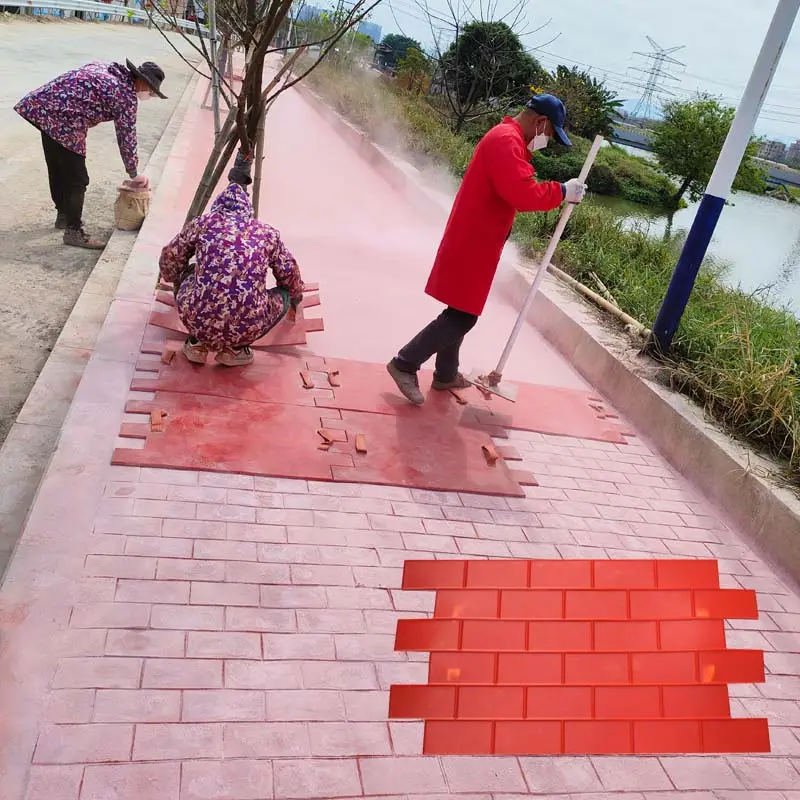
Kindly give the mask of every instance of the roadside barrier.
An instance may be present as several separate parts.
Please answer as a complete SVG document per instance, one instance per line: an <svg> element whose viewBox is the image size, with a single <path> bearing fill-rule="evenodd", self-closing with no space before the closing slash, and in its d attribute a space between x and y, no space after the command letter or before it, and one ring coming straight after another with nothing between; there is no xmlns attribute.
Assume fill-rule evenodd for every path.
<svg viewBox="0 0 800 800"><path fill-rule="evenodd" d="M97 21L138 24L144 23L163 29L168 29L178 27L195 33L199 30L202 36L208 37L208 26L199 24L192 20L181 18L176 15L165 12L167 16L162 16L157 10L150 15L140 0L129 0L130 5L126 5L120 0L109 2L97 2L97 0L0 0L0 8L15 8L24 9L34 16L42 16L73 17L83 15L82 19L91 19ZM148 1L147 6L152 7Z"/></svg>

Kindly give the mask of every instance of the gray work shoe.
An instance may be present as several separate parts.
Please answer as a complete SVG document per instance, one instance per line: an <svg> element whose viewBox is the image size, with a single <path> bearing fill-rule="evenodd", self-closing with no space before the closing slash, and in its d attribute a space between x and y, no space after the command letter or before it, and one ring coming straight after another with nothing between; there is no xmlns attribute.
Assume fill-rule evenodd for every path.
<svg viewBox="0 0 800 800"><path fill-rule="evenodd" d="M66 215L61 212L57 212L56 221L55 219L54 228L57 230L65 230L67 226L67 222Z"/></svg>
<svg viewBox="0 0 800 800"><path fill-rule="evenodd" d="M215 358L216 362L221 365L231 367L248 365L254 361L254 356L249 346L242 346L237 348L229 347L218 352Z"/></svg>
<svg viewBox="0 0 800 800"><path fill-rule="evenodd" d="M63 242L66 245L91 250L101 250L105 249L106 243L92 238L86 231L81 228L67 228L64 233Z"/></svg>
<svg viewBox="0 0 800 800"><path fill-rule="evenodd" d="M416 405L422 405L424 402L424 397L419 388L419 382L416 373L411 373L405 372L397 368L393 360L387 364L387 370L394 381L401 394L412 403Z"/></svg>
<svg viewBox="0 0 800 800"><path fill-rule="evenodd" d="M197 340L190 336L185 341L182 348L182 351L187 360L195 364L205 364L208 356L208 348Z"/></svg>
<svg viewBox="0 0 800 800"><path fill-rule="evenodd" d="M432 389L440 391L459 390L468 388L473 385L459 372L456 375L454 379L450 381L442 381L434 377L431 386Z"/></svg>

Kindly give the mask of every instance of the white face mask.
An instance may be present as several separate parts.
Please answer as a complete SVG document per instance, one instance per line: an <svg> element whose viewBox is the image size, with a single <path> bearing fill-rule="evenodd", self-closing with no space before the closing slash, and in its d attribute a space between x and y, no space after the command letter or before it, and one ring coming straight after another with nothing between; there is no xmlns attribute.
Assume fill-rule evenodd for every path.
<svg viewBox="0 0 800 800"><path fill-rule="evenodd" d="M528 145L529 152L534 152L546 148L549 141L549 136L545 133L535 134L535 136Z"/></svg>
<svg viewBox="0 0 800 800"><path fill-rule="evenodd" d="M136 94L139 101L148 100L152 98L152 94L148 89L143 91L137 91Z"/></svg>

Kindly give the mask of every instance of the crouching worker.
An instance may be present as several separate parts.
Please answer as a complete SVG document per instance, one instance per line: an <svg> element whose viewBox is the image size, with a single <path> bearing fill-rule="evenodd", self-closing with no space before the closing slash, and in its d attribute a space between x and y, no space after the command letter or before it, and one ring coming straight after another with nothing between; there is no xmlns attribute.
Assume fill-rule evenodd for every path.
<svg viewBox="0 0 800 800"><path fill-rule="evenodd" d="M161 278L173 283L178 314L190 334L183 346L183 353L191 363L204 364L209 351L216 351L216 363L228 366L246 365L254 361L250 345L263 336L287 315L292 321L304 294L301 274L294 258L283 243L277 230L255 218L250 199L244 187L251 183L250 163L239 155L228 177L229 185L214 201L209 212L191 221L162 251L160 258ZM277 287L267 288L267 274L271 270Z"/></svg>

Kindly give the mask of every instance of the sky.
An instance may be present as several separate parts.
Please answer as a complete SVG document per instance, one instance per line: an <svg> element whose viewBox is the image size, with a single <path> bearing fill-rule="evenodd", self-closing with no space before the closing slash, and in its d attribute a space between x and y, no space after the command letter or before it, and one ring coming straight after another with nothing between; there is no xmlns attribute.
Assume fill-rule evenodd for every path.
<svg viewBox="0 0 800 800"><path fill-rule="evenodd" d="M700 89L723 98L729 105L737 105L778 2L774 0L551 0L542 2L526 0L518 31L531 31L521 37L528 50L549 70L561 63L586 68L626 100L629 111L643 91L630 83L642 83L646 76L635 71L635 67L647 68L651 62L634 52L652 52L648 34L661 48L683 47L671 56L686 65L672 67L681 81L673 83L677 98L688 98ZM369 18L383 27L383 33L402 33L418 40L433 53L437 27L444 47L453 37L453 18L469 19L469 9L476 18L499 19L519 6L515 0L495 0L492 13L486 4L453 1L456 15L443 0L383 0ZM790 142L800 138L800 14L782 57L755 130L758 135Z"/></svg>

